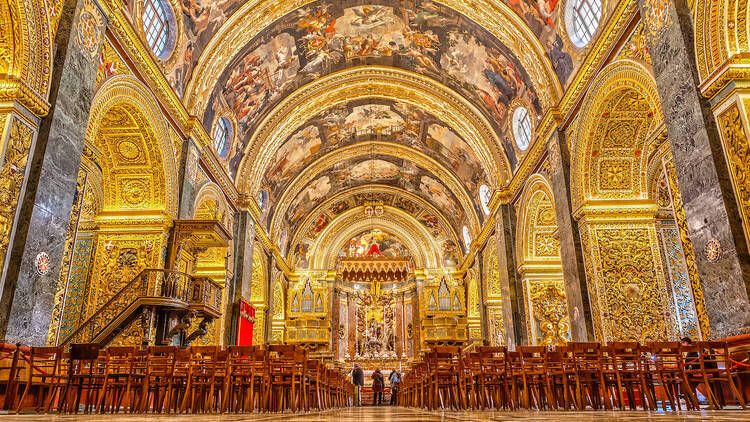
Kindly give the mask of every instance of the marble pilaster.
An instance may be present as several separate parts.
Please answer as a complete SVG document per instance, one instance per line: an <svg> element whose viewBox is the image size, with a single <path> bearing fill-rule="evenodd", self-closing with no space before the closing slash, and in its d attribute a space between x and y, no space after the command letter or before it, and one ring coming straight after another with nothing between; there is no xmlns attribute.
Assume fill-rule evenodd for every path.
<svg viewBox="0 0 750 422"><path fill-rule="evenodd" d="M521 324L524 319L524 305L517 300L523 297L522 291L517 291L516 276L516 268L514 256L514 242L515 219L510 205L501 205L496 218L496 235L499 273L499 283L503 299L502 304L505 339L505 346L514 350L517 344L523 344L521 337L525 331L521 328Z"/></svg>
<svg viewBox="0 0 750 422"><path fill-rule="evenodd" d="M181 160L179 169L178 182L180 187L179 192L179 219L192 219L195 214L195 201L200 186L196 186L196 173L198 169L201 154L197 144L190 137L183 142L182 149L180 156Z"/></svg>
<svg viewBox="0 0 750 422"><path fill-rule="evenodd" d="M236 321L239 313L238 302L240 298L249 301L251 297L252 265L255 231L255 222L248 211L241 210L234 214L233 235L233 260L232 277L225 286L226 292L226 301L224 313L229 323L225 325L224 344L236 344Z"/></svg>
<svg viewBox="0 0 750 422"><path fill-rule="evenodd" d="M30 168L22 191L15 225L13 229L13 244L8 251L8 265L3 275L0 303L0 337L11 343L20 342L34 346L45 345L63 256L65 242L76 189L76 181L84 144L85 134L93 99L99 54L106 24L106 17L94 0L68 0L63 4L53 51L55 52L50 89L50 112L40 122L37 140L30 151ZM46 255L49 264L45 271L37 271L36 259ZM90 31L79 38L75 29L85 27ZM88 46L81 43L82 38L93 42ZM85 4L86 13L82 13Z"/></svg>
<svg viewBox="0 0 750 422"><path fill-rule="evenodd" d="M550 181L556 213L557 231L559 239L563 276L568 304L568 313L571 325L571 335L573 341L593 341L594 337L591 310L587 289L583 256L577 222L572 215L572 204L570 182L571 159L569 146L564 133L558 130L549 140L548 147L550 166Z"/></svg>
<svg viewBox="0 0 750 422"><path fill-rule="evenodd" d="M711 339L750 332L750 303L748 296L750 273L750 258L742 229L742 221L733 194L730 176L722 153L720 135L707 99L701 96L699 89L700 84L694 53L693 29L690 9L686 0L674 0L666 2L639 0L638 4L644 22L646 42L653 62L653 71L660 97L688 228L688 234L696 252L696 260L711 330ZM705 251L709 242L720 245L721 252L716 259L711 259Z"/></svg>

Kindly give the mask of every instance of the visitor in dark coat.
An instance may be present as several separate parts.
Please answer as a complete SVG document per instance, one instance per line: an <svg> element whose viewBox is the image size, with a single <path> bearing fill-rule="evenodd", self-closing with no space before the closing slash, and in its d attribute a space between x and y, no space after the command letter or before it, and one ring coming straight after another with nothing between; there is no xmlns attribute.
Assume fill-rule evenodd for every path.
<svg viewBox="0 0 750 422"><path fill-rule="evenodd" d="M361 406L361 388L364 384L364 375L363 371L360 366L355 364L354 368L351 374L352 378L352 382L355 387L355 403L357 406Z"/></svg>
<svg viewBox="0 0 750 422"><path fill-rule="evenodd" d="M374 392L373 401L373 405L382 405L382 401L384 388L384 378L380 370L376 369L372 376L372 387Z"/></svg>

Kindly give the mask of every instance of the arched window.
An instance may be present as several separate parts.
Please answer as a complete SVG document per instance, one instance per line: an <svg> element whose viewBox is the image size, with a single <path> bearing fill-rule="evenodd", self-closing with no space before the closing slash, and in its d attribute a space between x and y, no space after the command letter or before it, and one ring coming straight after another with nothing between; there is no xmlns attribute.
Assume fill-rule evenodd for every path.
<svg viewBox="0 0 750 422"><path fill-rule="evenodd" d="M222 157L226 155L227 150L227 146L231 131L231 125L226 118L221 117L217 121L214 128L213 135L214 147L217 154Z"/></svg>
<svg viewBox="0 0 750 422"><path fill-rule="evenodd" d="M574 0L566 6L566 22L571 42L578 47L584 47L592 40L598 28L602 12L601 0ZM572 32L570 30L572 24Z"/></svg>
<svg viewBox="0 0 750 422"><path fill-rule="evenodd" d="M480 202L485 215L489 215L490 213L489 205L491 198L491 193L489 187L486 185L481 185L479 189Z"/></svg>
<svg viewBox="0 0 750 422"><path fill-rule="evenodd" d="M525 151L528 147L531 141L532 133L531 118L526 108L522 107L517 107L513 114L512 125L515 140L520 150Z"/></svg>
<svg viewBox="0 0 750 422"><path fill-rule="evenodd" d="M169 22L165 8L161 0L144 0L143 6L142 19L143 28L148 45L156 56L163 58L167 55L167 49L169 37Z"/></svg>
<svg viewBox="0 0 750 422"><path fill-rule="evenodd" d="M462 232L463 230L463 235L465 247L467 252L469 251L472 240L468 227L464 226L463 225Z"/></svg>

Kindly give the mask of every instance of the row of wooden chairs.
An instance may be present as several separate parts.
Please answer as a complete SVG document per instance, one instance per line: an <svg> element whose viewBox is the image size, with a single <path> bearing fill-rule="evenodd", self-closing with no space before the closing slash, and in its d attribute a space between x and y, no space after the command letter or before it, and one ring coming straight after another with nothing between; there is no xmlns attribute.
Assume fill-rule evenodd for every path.
<svg viewBox="0 0 750 422"><path fill-rule="evenodd" d="M110 413L124 412L135 413L207 413L211 412L294 411L350 406L353 401L354 387L344 375L320 361L308 358L307 351L293 345L271 345L266 348L251 346L196 346L185 349L173 346L156 346L143 349L132 347L109 347L100 349L97 345L72 345L69 352L60 347L26 347L5 344L0 350L0 391L3 409L12 411Z"/></svg>
<svg viewBox="0 0 750 422"><path fill-rule="evenodd" d="M401 405L432 409L443 408L466 409L577 409L657 409L660 401L663 409L682 409L682 400L688 410L700 408L695 389L703 391L711 407L718 409L726 406L724 392L730 393L742 408L747 408L740 375L748 374L748 362L732 360L726 342L701 342L687 346L674 342L656 342L643 345L636 342L614 342L604 346L599 343L572 343L549 350L545 347L524 346L512 352L503 347L479 347L474 351L464 353L457 347L436 347L404 375L398 398Z"/></svg>

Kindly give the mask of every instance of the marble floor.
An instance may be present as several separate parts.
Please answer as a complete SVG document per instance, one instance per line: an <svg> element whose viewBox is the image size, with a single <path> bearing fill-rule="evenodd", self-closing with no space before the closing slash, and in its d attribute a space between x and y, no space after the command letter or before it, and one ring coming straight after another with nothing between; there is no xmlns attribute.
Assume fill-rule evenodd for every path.
<svg viewBox="0 0 750 422"><path fill-rule="evenodd" d="M516 412L442 411L429 411L407 408L382 406L384 407L366 407L339 409L301 414L287 413L272 414L218 415L45 415L14 415L0 414L0 420L5 421L33 422L78 421L82 420L100 422L116 420L130 422L148 422L171 421L200 422L282 421L287 422L299 421L314 422L380 422L384 421L427 422L468 421L472 422L495 421L574 421L578 422L599 421L676 421L680 420L691 421L750 421L750 411L734 410L687 412L670 412L620 411L614 412L596 411L574 412L550 412L520 411Z"/></svg>

